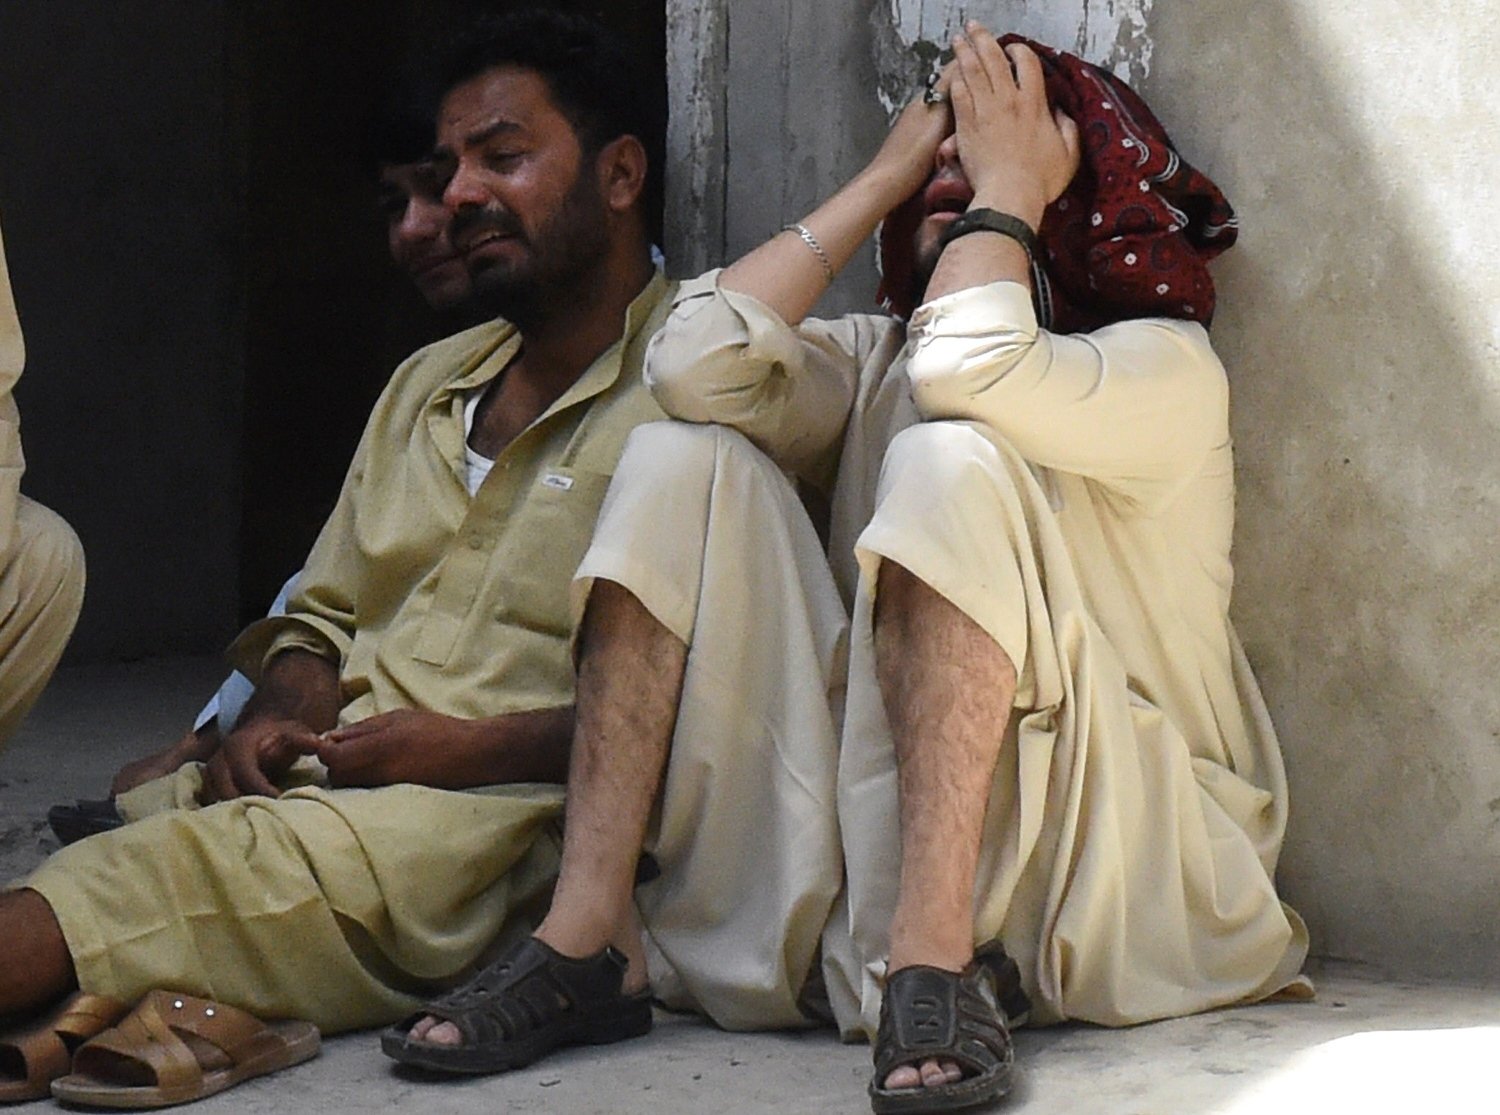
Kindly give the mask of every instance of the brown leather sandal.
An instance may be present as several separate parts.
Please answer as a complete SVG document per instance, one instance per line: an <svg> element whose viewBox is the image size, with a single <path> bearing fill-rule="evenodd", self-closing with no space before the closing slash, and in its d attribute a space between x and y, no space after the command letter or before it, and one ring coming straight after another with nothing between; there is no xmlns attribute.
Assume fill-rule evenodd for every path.
<svg viewBox="0 0 1500 1115"><path fill-rule="evenodd" d="M46 1015L13 1032L0 1036L0 1103L16 1103L49 1097L52 1081L68 1072L76 1049L87 1040L108 1029L127 1012L128 1004L107 997L78 991L66 999Z"/></svg>
<svg viewBox="0 0 1500 1115"><path fill-rule="evenodd" d="M222 1004L158 989L147 994L122 1022L82 1045L73 1058L73 1073L53 1081L51 1095L65 1102L91 1106L138 1109L163 1107L197 1100L219 1093L243 1081L309 1060L320 1051L320 1034L316 1027L305 1021L265 1023L246 1012Z"/></svg>

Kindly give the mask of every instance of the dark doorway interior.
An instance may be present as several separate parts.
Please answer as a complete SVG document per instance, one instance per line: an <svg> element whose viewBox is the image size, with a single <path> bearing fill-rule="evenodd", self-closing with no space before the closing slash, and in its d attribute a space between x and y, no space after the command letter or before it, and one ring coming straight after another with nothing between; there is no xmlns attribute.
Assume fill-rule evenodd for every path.
<svg viewBox="0 0 1500 1115"><path fill-rule="evenodd" d="M90 566L90 590L70 659L113 660L217 650L241 623L261 612L284 578L297 569L334 499L370 405L393 366L440 327L388 261L371 178L362 161L364 137L383 92L406 60L477 14L504 6L487 0L3 0L0 13L0 212L29 350L19 395L29 467L24 489L68 516L84 539ZM638 57L640 76L665 99L665 0L555 4L597 11Z"/></svg>

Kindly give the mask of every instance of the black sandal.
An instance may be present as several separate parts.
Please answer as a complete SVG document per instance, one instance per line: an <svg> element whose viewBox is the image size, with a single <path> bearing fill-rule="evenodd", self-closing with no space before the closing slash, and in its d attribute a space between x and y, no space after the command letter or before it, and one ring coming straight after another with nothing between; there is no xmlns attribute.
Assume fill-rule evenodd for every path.
<svg viewBox="0 0 1500 1115"><path fill-rule="evenodd" d="M995 1101L1007 1093L1011 1084L1014 1056L1007 1023L1021 1024L1031 1007L1020 984L1019 969L996 943L981 950L970 965L959 974L928 966L905 967L888 977L874 1053L875 1071L868 1090L875 1115L910 1115L958 1110ZM965 1074L961 1080L932 1087L887 1090L883 1083L898 1066L918 1066L929 1059L955 1061Z"/></svg>
<svg viewBox="0 0 1500 1115"><path fill-rule="evenodd" d="M620 989L629 962L612 946L584 959L569 959L532 936L517 945L463 986L381 1033L381 1051L402 1064L443 1072L485 1074L522 1068L560 1047L579 1044L605 1044L643 1035L652 1028L650 990L627 996ZM410 1039L409 1030L427 1015L455 1024L463 1037L460 1045L440 1045Z"/></svg>

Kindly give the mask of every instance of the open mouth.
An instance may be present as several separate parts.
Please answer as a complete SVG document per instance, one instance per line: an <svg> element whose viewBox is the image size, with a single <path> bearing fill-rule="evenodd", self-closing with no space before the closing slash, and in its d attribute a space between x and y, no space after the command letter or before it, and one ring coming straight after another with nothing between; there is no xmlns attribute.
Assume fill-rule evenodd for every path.
<svg viewBox="0 0 1500 1115"><path fill-rule="evenodd" d="M938 178L931 182L924 193L924 215L928 217L941 216L955 218L965 212L972 201L973 194L967 183L957 178Z"/></svg>

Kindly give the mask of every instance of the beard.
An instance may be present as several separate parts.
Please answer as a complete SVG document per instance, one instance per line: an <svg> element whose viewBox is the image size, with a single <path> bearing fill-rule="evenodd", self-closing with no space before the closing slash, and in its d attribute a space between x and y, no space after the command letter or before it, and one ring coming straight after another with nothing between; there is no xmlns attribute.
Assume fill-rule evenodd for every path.
<svg viewBox="0 0 1500 1115"><path fill-rule="evenodd" d="M527 235L516 216L498 207L464 211L453 217L453 236L475 226L487 227L514 238L527 250L519 260L486 260L471 268L474 301L487 312L527 329L544 321L606 258L609 243L606 208L592 175L582 169L557 209L547 217L533 235Z"/></svg>
<svg viewBox="0 0 1500 1115"><path fill-rule="evenodd" d="M924 229L919 225L913 239L912 269L909 277L910 285L909 294L912 306L919 306L925 299L925 292L940 259L943 249L941 235L924 236Z"/></svg>

